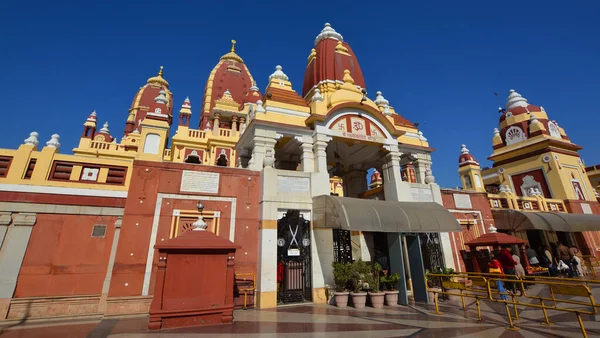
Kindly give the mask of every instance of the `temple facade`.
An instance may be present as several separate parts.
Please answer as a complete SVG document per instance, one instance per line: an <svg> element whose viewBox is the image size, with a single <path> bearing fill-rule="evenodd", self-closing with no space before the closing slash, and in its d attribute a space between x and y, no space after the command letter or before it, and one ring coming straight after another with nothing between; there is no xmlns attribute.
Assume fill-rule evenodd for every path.
<svg viewBox="0 0 600 338"><path fill-rule="evenodd" d="M328 302L333 284L332 262L389 258L390 270L403 273L400 302L406 303L411 289L415 299L427 299L422 267L455 266L449 232L461 230L455 219L444 207L441 191L432 173L431 148L423 133L395 109L379 90L370 96L356 55L342 35L327 23L307 50L308 55L304 80L297 88L278 64L261 91L232 41L232 47L209 72L202 101L193 106L189 98L176 100L162 69L134 94L121 138L114 134L100 112L93 112L85 117L79 143L72 154L62 154L59 134L52 135L45 141L33 131L18 149L0 149L0 320L60 316L146 314L153 296L158 260L155 245L190 230L201 215L210 231L239 245L235 258L236 303L267 308L291 302ZM368 187L367 171L373 173Z"/></svg>
<svg viewBox="0 0 600 338"><path fill-rule="evenodd" d="M530 104L522 95L511 89L505 107L500 109L499 127L494 129L492 141L493 153L487 158L493 163L491 168L483 168L464 144L460 150L458 172L464 189L457 191L444 189L445 206L458 216L463 231L451 234L454 256L460 259L457 266L462 272L467 268L464 263L469 261L464 243L485 232L492 225L500 231L506 232L526 240L532 248L537 249L546 245L550 247L558 241L566 245L577 247L587 259L594 259L600 250L600 208L598 190L598 166L586 167L578 152L583 148L573 143L556 121L551 119L543 107Z"/></svg>

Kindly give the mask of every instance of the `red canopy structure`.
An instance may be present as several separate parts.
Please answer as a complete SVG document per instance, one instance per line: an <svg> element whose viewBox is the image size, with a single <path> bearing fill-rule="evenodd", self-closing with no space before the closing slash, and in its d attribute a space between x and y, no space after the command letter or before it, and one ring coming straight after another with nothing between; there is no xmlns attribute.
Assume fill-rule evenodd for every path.
<svg viewBox="0 0 600 338"><path fill-rule="evenodd" d="M505 245L522 245L526 244L526 241L516 237L507 234L495 232L489 232L464 244L470 247L485 246L491 246L495 247Z"/></svg>
<svg viewBox="0 0 600 338"><path fill-rule="evenodd" d="M487 246L495 247L507 245L519 245L521 250L521 257L523 257L524 263L525 268L529 267L529 262L523 245L528 242L524 240L507 234L502 233L498 233L496 228L490 225L489 232L464 244L469 247L472 252L476 252L476 247ZM478 262L474 254L471 255L476 272L481 272Z"/></svg>

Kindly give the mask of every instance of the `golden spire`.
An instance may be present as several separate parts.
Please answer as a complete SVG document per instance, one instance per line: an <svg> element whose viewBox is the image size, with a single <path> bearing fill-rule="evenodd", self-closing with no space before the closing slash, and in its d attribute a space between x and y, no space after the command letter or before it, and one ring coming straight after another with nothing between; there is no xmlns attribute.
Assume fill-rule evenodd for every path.
<svg viewBox="0 0 600 338"><path fill-rule="evenodd" d="M236 40L231 40L232 45L231 48L230 52L235 53L235 48Z"/></svg>
<svg viewBox="0 0 600 338"><path fill-rule="evenodd" d="M232 45L231 46L230 52L224 55L219 59L222 60L228 60L235 61L241 63L243 63L243 61L235 52L235 44L238 42L235 40L231 40Z"/></svg>
<svg viewBox="0 0 600 338"><path fill-rule="evenodd" d="M160 66L160 68L157 76L152 77L148 79L147 83L151 83L161 85L166 87L167 89L169 86L169 85L167 81L163 78L163 66Z"/></svg>

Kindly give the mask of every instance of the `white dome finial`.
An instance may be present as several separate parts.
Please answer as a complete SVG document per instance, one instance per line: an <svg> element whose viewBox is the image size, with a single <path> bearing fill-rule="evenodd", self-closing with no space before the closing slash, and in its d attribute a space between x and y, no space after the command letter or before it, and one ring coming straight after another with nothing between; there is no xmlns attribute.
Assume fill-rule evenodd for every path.
<svg viewBox="0 0 600 338"><path fill-rule="evenodd" d="M110 132L108 128L109 126L108 122L105 122L103 126L100 130L101 134L102 133L110 134Z"/></svg>
<svg viewBox="0 0 600 338"><path fill-rule="evenodd" d="M161 89L158 96L153 100L157 103L165 104L165 106L168 102L168 100L166 96L166 91L165 91Z"/></svg>
<svg viewBox="0 0 600 338"><path fill-rule="evenodd" d="M31 132L28 138L24 140L24 144L32 145L37 146L39 143L38 139L39 135L38 133L34 131L35 132Z"/></svg>
<svg viewBox="0 0 600 338"><path fill-rule="evenodd" d="M497 233L497 228L495 228L493 224L490 224L490 228L489 226L488 231L490 233Z"/></svg>
<svg viewBox="0 0 600 338"><path fill-rule="evenodd" d="M509 110L515 107L526 107L528 104L526 99L513 89L509 90L509 94L506 105L506 109Z"/></svg>
<svg viewBox="0 0 600 338"><path fill-rule="evenodd" d="M46 142L46 146L48 147L55 148L59 148L60 146L59 140L60 136L57 134L53 134L50 140Z"/></svg>
<svg viewBox="0 0 600 338"><path fill-rule="evenodd" d="M324 27L318 36L315 39L315 43L314 41L315 46L322 40L328 38L330 38L343 42L343 38L342 35L337 32L333 29L329 23L325 23Z"/></svg>
<svg viewBox="0 0 600 338"><path fill-rule="evenodd" d="M384 98L381 91L377 91L376 94L376 98L374 101L374 103L378 106L385 106L389 104L389 101Z"/></svg>
<svg viewBox="0 0 600 338"><path fill-rule="evenodd" d="M277 64L275 72L273 73L269 76L269 80L276 79L287 81L289 80L288 76L282 71L282 66L278 65Z"/></svg>
<svg viewBox="0 0 600 338"><path fill-rule="evenodd" d="M198 215L198 220L193 223L192 226L194 227L193 230L194 231L204 231L206 230L208 226L206 222L203 220L203 216L201 214L199 217Z"/></svg>
<svg viewBox="0 0 600 338"><path fill-rule="evenodd" d="M392 111L389 109L389 105L387 104L384 105L383 114L385 116L392 116Z"/></svg>
<svg viewBox="0 0 600 338"><path fill-rule="evenodd" d="M323 97L318 88L316 88L313 95L311 99L312 102L322 102L324 98Z"/></svg>
<svg viewBox="0 0 600 338"><path fill-rule="evenodd" d="M461 153L464 154L468 154L470 153L469 148L468 150L465 144L462 144L461 147Z"/></svg>

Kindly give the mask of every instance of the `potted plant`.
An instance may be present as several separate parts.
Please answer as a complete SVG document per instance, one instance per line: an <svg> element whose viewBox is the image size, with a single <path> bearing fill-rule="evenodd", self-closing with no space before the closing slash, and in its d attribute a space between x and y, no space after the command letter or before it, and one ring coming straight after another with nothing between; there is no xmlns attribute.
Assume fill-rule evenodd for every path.
<svg viewBox="0 0 600 338"><path fill-rule="evenodd" d="M375 263L371 268L371 270L367 276L369 287L369 291L368 293L372 307L377 308L383 308L384 302L385 292L381 292L379 288L380 284L379 274L382 269L380 263Z"/></svg>
<svg viewBox="0 0 600 338"><path fill-rule="evenodd" d="M440 277L436 277L429 275L432 274L441 274L441 269L435 267L430 271L426 269L425 271L426 275L425 275L427 286L428 293L428 297L430 302L434 302L435 300L435 296L436 298L439 294L435 293L443 290L440 288L441 284ZM442 295L442 299L443 297L445 295Z"/></svg>
<svg viewBox="0 0 600 338"><path fill-rule="evenodd" d="M334 297L336 306L342 308L347 307L349 294L348 287L349 282L352 276L352 270L351 265L346 263L334 262L332 265L333 269L335 288Z"/></svg>
<svg viewBox="0 0 600 338"><path fill-rule="evenodd" d="M354 262L351 266L351 283L352 291L350 294L352 298L352 303L355 308L364 308L366 303L367 292L363 291L368 289L369 285L367 281L368 276L370 272L370 266L365 262L360 260Z"/></svg>
<svg viewBox="0 0 600 338"><path fill-rule="evenodd" d="M396 273L385 276L385 275L380 278L380 281L386 285L386 291L384 291L385 295L385 304L388 306L394 306L398 305L398 296L399 292L396 288L396 286L401 277L399 273Z"/></svg>

